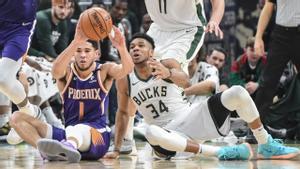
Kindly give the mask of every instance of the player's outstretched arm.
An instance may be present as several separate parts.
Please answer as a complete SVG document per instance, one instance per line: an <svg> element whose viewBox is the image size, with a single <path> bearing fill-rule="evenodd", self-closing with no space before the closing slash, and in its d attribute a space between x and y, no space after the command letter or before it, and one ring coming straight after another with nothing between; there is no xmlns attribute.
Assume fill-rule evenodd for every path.
<svg viewBox="0 0 300 169"><path fill-rule="evenodd" d="M115 145L113 152L110 152L105 155L104 158L118 158L120 149L122 144L122 141L125 135L129 120L129 116L134 116L135 112L136 112L136 108L134 104L129 96L128 90L128 86L127 77L122 78L116 81L116 85L118 93L117 92L118 102L118 109L116 113L115 130L114 147Z"/></svg>
<svg viewBox="0 0 300 169"><path fill-rule="evenodd" d="M114 26L112 32L114 33L109 34L109 37L111 41L113 46L118 49L120 56L121 60L121 64L114 64L111 66L110 67L108 71L108 75L109 75L115 79L119 79L132 72L134 65L131 57L129 53L128 52L126 45L125 38L122 34L119 29Z"/></svg>
<svg viewBox="0 0 300 169"><path fill-rule="evenodd" d="M64 78L66 74L68 66L76 51L79 44L87 40L87 37L83 34L81 29L80 26L80 22L78 22L77 25L75 35L73 40L67 48L57 57L53 63L52 73L53 77L53 78L58 79L58 80Z"/></svg>
<svg viewBox="0 0 300 169"><path fill-rule="evenodd" d="M186 96L195 95L205 95L214 94L216 89L216 85L214 81L208 80L204 80L189 87L184 89L185 94Z"/></svg>

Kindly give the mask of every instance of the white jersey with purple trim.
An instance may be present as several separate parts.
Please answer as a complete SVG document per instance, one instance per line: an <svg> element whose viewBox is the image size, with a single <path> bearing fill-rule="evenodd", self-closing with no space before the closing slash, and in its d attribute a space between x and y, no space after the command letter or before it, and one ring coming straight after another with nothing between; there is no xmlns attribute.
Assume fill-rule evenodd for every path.
<svg viewBox="0 0 300 169"><path fill-rule="evenodd" d="M200 26L204 26L206 23L203 0L145 0L145 4L148 12L151 18L154 22L153 24L157 26L162 30L167 31L173 31L180 30L188 28Z"/></svg>

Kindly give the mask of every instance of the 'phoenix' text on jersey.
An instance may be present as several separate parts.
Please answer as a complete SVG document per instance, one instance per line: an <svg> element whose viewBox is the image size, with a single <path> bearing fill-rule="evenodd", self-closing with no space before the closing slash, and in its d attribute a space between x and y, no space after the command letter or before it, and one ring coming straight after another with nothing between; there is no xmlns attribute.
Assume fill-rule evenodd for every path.
<svg viewBox="0 0 300 169"><path fill-rule="evenodd" d="M101 100L100 96L99 92L100 94L100 88L88 89L76 89L69 87L68 90L68 98L77 99L88 99L97 100Z"/></svg>

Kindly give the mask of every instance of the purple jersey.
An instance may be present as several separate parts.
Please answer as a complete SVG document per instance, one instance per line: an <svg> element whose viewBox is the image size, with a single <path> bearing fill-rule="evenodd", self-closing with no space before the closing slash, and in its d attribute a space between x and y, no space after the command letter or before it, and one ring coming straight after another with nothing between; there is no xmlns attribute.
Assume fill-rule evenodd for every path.
<svg viewBox="0 0 300 169"><path fill-rule="evenodd" d="M4 21L8 22L21 24L23 23L32 22L35 20L36 12L38 5L38 1L36 0L0 0L0 21Z"/></svg>
<svg viewBox="0 0 300 169"><path fill-rule="evenodd" d="M94 128L104 128L106 125L106 118L105 113L108 106L108 102L106 100L107 92L104 88L101 81L100 74L100 64L97 64L96 69L92 72L88 78L82 79L78 76L73 63L71 66L71 73L65 88L62 93L64 104L64 114L66 127L70 125L75 125L80 123L82 124L86 124Z"/></svg>
<svg viewBox="0 0 300 169"><path fill-rule="evenodd" d="M22 57L27 55L27 52L31 42L31 38L33 34L35 25L36 10L38 5L36 0L0 0L0 57L7 57L16 61Z"/></svg>

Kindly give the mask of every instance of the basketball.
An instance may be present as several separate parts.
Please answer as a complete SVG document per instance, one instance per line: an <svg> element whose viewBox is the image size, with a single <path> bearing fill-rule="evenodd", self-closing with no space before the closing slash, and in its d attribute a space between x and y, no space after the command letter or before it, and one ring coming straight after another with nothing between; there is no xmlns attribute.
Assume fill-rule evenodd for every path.
<svg viewBox="0 0 300 169"><path fill-rule="evenodd" d="M89 39L97 41L102 40L107 37L110 32L111 32L112 26L112 20L110 15L105 9L97 7L93 7L93 8L88 9L83 12L80 18L80 25L83 32Z"/></svg>

